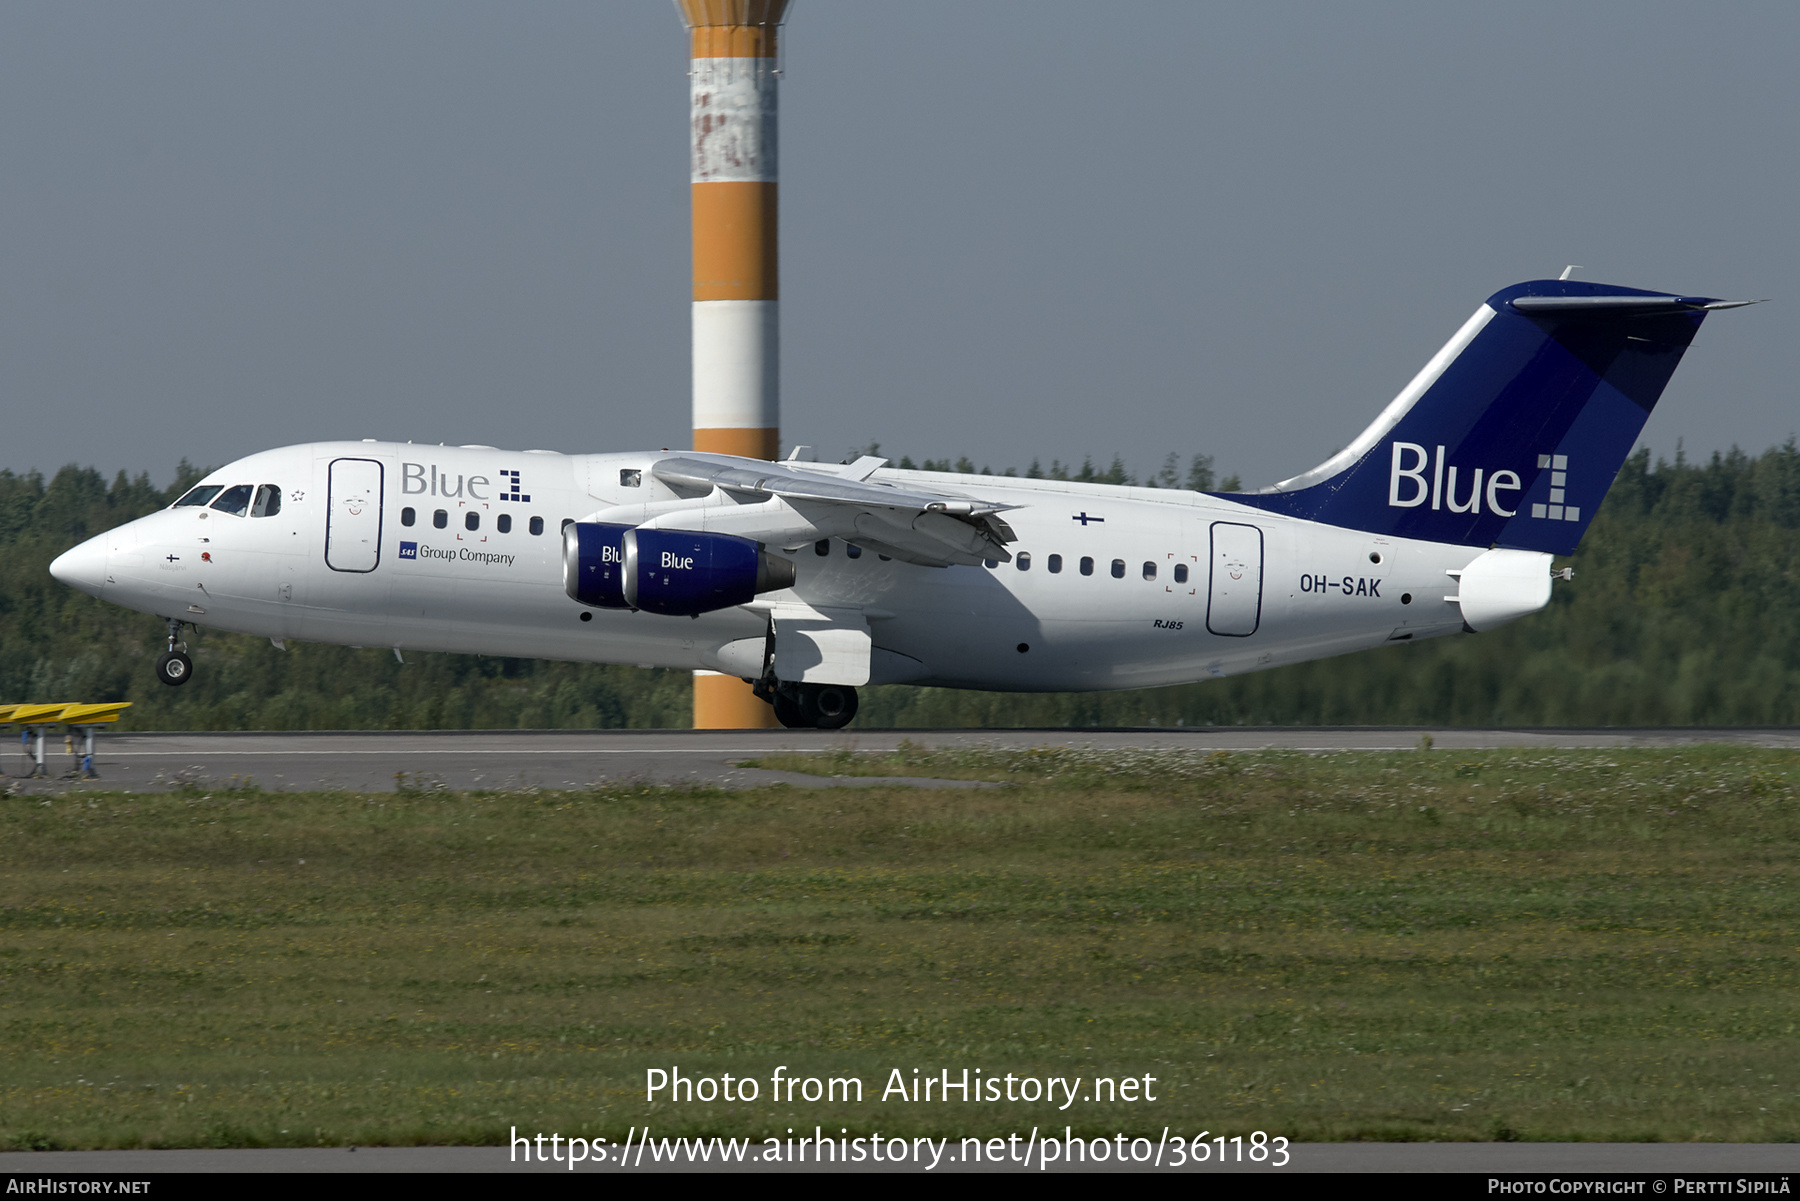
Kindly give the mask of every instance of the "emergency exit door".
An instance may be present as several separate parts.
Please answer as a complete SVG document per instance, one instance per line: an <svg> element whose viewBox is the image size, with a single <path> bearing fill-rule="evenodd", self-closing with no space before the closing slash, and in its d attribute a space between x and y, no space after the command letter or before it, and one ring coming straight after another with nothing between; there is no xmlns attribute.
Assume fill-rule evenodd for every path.
<svg viewBox="0 0 1800 1201"><path fill-rule="evenodd" d="M329 466L325 560L330 569L342 572L365 573L374 571L379 561L382 519L383 466L379 461L356 458L335 459Z"/></svg>
<svg viewBox="0 0 1800 1201"><path fill-rule="evenodd" d="M1255 633L1259 625L1263 569L1263 536L1259 527L1238 523L1216 522L1211 525L1210 576L1207 629L1215 635L1247 637Z"/></svg>

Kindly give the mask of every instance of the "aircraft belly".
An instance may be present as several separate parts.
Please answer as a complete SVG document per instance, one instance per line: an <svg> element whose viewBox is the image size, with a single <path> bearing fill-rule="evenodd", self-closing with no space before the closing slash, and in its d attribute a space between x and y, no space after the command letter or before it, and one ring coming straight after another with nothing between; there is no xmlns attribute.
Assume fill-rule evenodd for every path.
<svg viewBox="0 0 1800 1201"><path fill-rule="evenodd" d="M712 652L730 642L764 635L765 621L761 616L733 609L692 619L618 610L589 610L590 621L580 621L581 607L570 602L558 589L524 599L505 624L457 620L440 624L430 648L453 652L686 669L713 668Z"/></svg>
<svg viewBox="0 0 1800 1201"><path fill-rule="evenodd" d="M300 617L298 637L304 640L338 642L373 639L379 645L386 629L396 618L388 606L392 590L388 579L375 574L347 577L338 573L324 572L315 563L309 600Z"/></svg>

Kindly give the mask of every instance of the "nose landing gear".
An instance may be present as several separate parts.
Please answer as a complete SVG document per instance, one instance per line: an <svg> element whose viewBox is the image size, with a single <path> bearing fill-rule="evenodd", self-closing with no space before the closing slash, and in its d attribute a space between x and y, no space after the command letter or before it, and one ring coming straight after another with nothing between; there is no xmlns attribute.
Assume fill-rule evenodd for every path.
<svg viewBox="0 0 1800 1201"><path fill-rule="evenodd" d="M754 690L758 696L772 704L778 721L786 728L841 729L855 717L858 707L858 697L855 688L845 685L794 683L766 679L755 683Z"/></svg>
<svg viewBox="0 0 1800 1201"><path fill-rule="evenodd" d="M185 684L192 675L193 663L187 652L186 642L181 639L181 630L184 623L175 619L168 619L168 649L156 661L156 675L164 685L175 686Z"/></svg>

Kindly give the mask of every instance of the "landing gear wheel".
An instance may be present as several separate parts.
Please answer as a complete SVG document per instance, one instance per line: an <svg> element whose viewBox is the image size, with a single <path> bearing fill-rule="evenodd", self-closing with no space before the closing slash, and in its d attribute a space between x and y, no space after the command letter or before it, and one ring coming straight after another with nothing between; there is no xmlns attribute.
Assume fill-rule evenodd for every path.
<svg viewBox="0 0 1800 1201"><path fill-rule="evenodd" d="M805 725L820 729L833 730L844 727L855 717L858 707L858 697L855 689L846 685L802 685L799 694L799 709Z"/></svg>
<svg viewBox="0 0 1800 1201"><path fill-rule="evenodd" d="M772 698L772 704L776 718L784 728L808 728L811 724L803 717L801 707L795 698L784 693L776 692Z"/></svg>
<svg viewBox="0 0 1800 1201"><path fill-rule="evenodd" d="M161 655L156 663L156 674L164 685L177 686L184 684L191 678L193 667L191 658L183 652L171 650Z"/></svg>

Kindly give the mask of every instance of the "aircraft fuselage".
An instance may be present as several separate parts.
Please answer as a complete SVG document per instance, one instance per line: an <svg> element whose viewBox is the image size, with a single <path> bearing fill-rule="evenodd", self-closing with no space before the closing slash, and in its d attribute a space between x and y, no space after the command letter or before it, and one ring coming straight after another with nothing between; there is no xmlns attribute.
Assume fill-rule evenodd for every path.
<svg viewBox="0 0 1800 1201"><path fill-rule="evenodd" d="M250 490L243 514L199 504L168 508L99 536L58 563L61 576L112 603L201 626L277 639L746 673L742 649L765 637L770 609L787 604L861 613L872 638L868 681L1011 690L1125 689L1190 682L1464 629L1455 576L1482 548L1375 535L1270 513L1211 493L878 469L869 481L966 489L1009 506L1013 561L931 568L886 557L838 538L765 543L796 566L793 588L694 618L582 606L565 593L561 529L567 521L654 520L659 514L711 512L712 528L728 529L742 501L680 495L651 474L662 453L579 455L373 442L334 442L263 451L214 472L202 483ZM802 505L789 507L789 530L806 529Z"/></svg>

